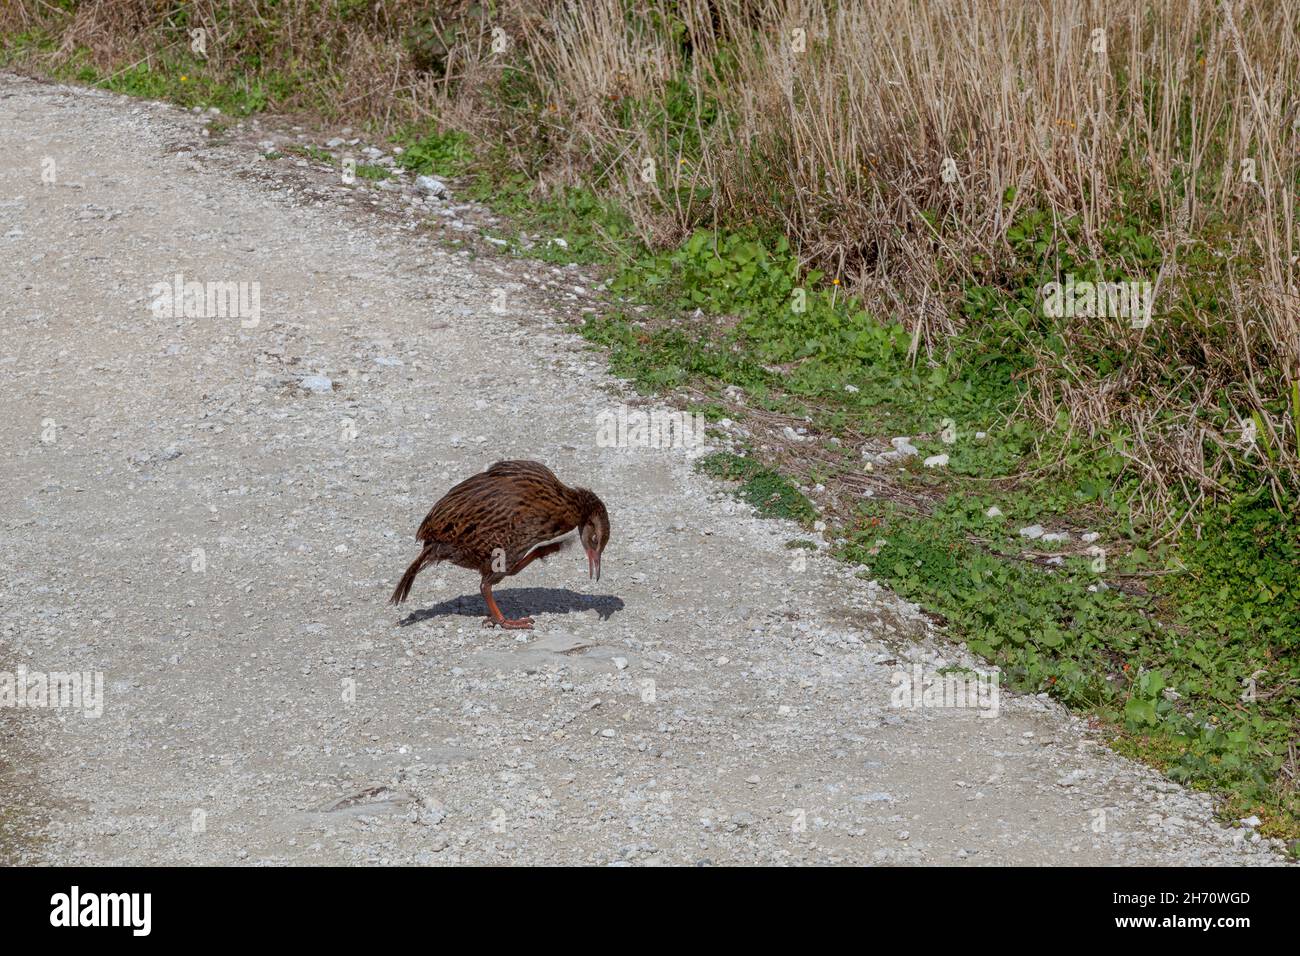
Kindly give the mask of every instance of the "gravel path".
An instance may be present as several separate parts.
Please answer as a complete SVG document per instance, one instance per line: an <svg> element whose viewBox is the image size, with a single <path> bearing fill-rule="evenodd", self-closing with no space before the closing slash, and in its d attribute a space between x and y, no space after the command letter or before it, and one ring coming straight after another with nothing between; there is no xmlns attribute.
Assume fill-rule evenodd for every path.
<svg viewBox="0 0 1300 956"><path fill-rule="evenodd" d="M458 208L341 184L322 171L263 159L251 125L217 145L202 117L157 104L0 75L0 243L9 273L0 290L0 437L6 450L0 494L0 670L103 672L103 716L62 708L0 708L0 860L81 863L664 863L1179 864L1279 862L1270 842L1213 823L1211 803L1108 751L1086 725L1046 699L1003 694L994 720L971 708L892 708L895 672L967 661L915 608L818 552L802 566L785 542L808 535L792 525L758 519L690 467L695 450L598 447L596 417L630 399L600 358L552 319L587 281L571 271L454 251L415 224L431 216L453 230L470 229ZM532 634L483 629L476 577L454 567L425 573L400 613L384 601L416 549L412 534L431 502L453 483L502 457L533 457L604 497L614 526L600 583L588 583L583 555L571 550L499 586L502 611L537 618ZM158 317L153 285L185 279L259 283L260 319Z"/></svg>

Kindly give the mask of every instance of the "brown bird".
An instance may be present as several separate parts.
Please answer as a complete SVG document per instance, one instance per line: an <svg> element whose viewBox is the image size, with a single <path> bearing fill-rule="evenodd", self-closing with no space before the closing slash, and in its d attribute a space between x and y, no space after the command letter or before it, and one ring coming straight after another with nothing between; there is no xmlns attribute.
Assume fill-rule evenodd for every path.
<svg viewBox="0 0 1300 956"><path fill-rule="evenodd" d="M589 576L599 580L602 553L610 537L608 513L602 501L590 490L565 486L545 465L530 461L501 461L455 486L432 507L415 536L424 545L420 554L408 568L391 596L390 603L399 604L407 599L415 579L424 568L444 560L482 574L481 591L490 616L484 624L525 630L533 626L532 618L506 619L495 603L491 588L505 578L516 574L533 561L543 559L566 547L575 528L589 560Z"/></svg>

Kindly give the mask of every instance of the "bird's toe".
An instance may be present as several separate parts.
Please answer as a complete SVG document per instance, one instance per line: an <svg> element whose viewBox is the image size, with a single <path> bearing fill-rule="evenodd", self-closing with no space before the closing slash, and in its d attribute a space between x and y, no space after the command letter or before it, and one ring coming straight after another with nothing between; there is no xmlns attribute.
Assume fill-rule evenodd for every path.
<svg viewBox="0 0 1300 956"><path fill-rule="evenodd" d="M535 623L534 619L530 617L526 617L518 619L508 619L496 620L489 617L484 619L482 623L484 627L500 627L504 629L532 629Z"/></svg>

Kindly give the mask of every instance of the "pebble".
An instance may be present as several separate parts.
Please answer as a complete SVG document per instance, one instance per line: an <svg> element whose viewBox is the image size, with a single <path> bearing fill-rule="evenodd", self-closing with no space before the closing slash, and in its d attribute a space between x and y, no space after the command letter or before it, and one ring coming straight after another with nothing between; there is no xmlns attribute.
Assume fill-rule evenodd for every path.
<svg viewBox="0 0 1300 956"><path fill-rule="evenodd" d="M450 192L445 183L435 177L427 175L420 175L416 177L415 186L436 199L450 199Z"/></svg>

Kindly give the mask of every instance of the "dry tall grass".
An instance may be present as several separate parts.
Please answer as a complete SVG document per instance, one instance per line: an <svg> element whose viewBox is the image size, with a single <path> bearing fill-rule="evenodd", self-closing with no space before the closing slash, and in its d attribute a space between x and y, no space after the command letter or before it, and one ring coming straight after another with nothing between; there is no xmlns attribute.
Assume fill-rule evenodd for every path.
<svg viewBox="0 0 1300 956"><path fill-rule="evenodd" d="M1297 173L1300 150L1300 8L1286 2L1212 4L1193 0L1055 0L1043 4L896 0L840 5L794 0L689 2L676 5L694 54L687 66L668 30L629 20L621 0L589 0L576 9L559 4L543 22L530 24L524 48L546 99L558 104L566 137L555 158L574 182L600 181L624 192L649 238L672 241L702 222L778 224L811 262L838 275L879 313L902 317L933 351L961 327L953 303L963 281L996 282L1013 263L1005 232L1022 210L1034 205L1061 222L1078 217L1078 257L1104 261L1103 231L1131 211L1139 212L1159 251L1160 265L1124 277L1158 283L1156 325L1143 332L1120 320L1082 319L1063 359L1029 337L1021 346L1041 353L1028 404L1049 422L1063 404L1075 426L1095 432L1124 421L1135 436L1125 450L1152 481L1152 502L1197 498L1216 489L1241 453L1240 421L1257 414L1280 469L1295 477L1297 425L1286 397L1300 379L1300 298L1297 294ZM674 157L667 121L628 126L622 99L662 104L667 81L685 67L703 102L714 100L720 121L701 127L699 154ZM1165 314L1196 270L1207 240L1239 266L1225 271L1222 307ZM1172 336L1188 382L1178 390L1167 387L1169 352L1150 347L1157 335ZM1101 376L1089 360L1101 348L1129 356L1123 373ZM664 172L658 189L647 190L633 174L645 156L656 158ZM712 190L708 209L679 199L700 183ZM1227 426L1204 411L1225 401L1235 412ZM623 176L608 175L610 154L627 159ZM957 177L945 182L946 160Z"/></svg>
<svg viewBox="0 0 1300 956"><path fill-rule="evenodd" d="M1158 263L1123 277L1159 283L1155 323L1143 331L1114 319L1077 319L1060 355L1032 334L1016 344L1038 356L1025 408L1049 421L1064 407L1073 426L1096 433L1124 423L1133 436L1123 450L1146 476L1153 506L1213 494L1243 461L1263 462L1278 498L1296 484L1300 374L1297 187L1300 182L1300 6L1288 0L982 0L877 0L865 4L806 0L685 0L675 3L593 0L508 1L491 22L464 3L196 0L187 19L213 31L211 69L237 76L255 47L265 71L316 59L318 76L289 106L314 105L388 125L421 118L464 126L505 149L542 182L583 184L622 199L651 244L672 244L700 225L761 226L785 231L806 261L836 275L879 315L902 318L932 355L965 330L956 304L964 282L997 285L1022 266L1007 240L1008 226L1030 207L1078 224L1072 244L1080 261L1107 259L1106 229L1133 216L1156 244ZM182 35L171 3L153 0L84 3L60 22L44 0L18 0L0 19L5 31L55 23L63 57L80 45L105 69L125 64ZM1238 425L1253 415L1265 440L1244 452ZM1211 276L1218 301L1188 298L1188 286ZM1100 374L1093 359L1103 351L1125 356L1122 369ZM512 69L515 92L503 97L501 79ZM690 146L682 152L684 88Z"/></svg>

